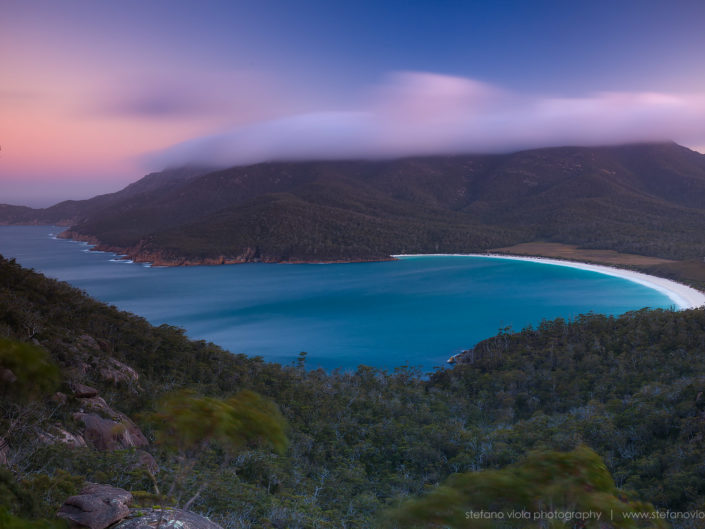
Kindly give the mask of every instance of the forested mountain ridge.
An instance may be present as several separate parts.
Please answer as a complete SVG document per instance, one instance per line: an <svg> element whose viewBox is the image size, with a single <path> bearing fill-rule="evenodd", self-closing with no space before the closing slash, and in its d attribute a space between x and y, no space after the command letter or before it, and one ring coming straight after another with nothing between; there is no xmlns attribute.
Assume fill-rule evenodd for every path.
<svg viewBox="0 0 705 529"><path fill-rule="evenodd" d="M571 147L539 149L503 155L443 156L376 161L273 162L215 171L184 169L153 174L119 192L85 201L65 202L44 210L0 208L0 221L8 223L44 222L71 225L66 235L96 242L104 249L112 249L138 260L172 264L260 261L323 261L384 259L397 253L473 252L530 241L551 241L673 259L699 259L705 251L705 156L670 142L606 147Z"/></svg>
<svg viewBox="0 0 705 529"><path fill-rule="evenodd" d="M63 201L48 208L38 209L4 204L0 204L0 224L52 224L67 226L84 221L91 216L99 213L107 208L126 202L139 201L141 197L155 191L160 193L179 185L196 176L209 172L208 168L184 167L149 174L117 192L101 195L85 200L71 200Z"/></svg>
<svg viewBox="0 0 705 529"><path fill-rule="evenodd" d="M424 494L452 473L501 468L522 459L531 449L571 450L585 444L601 456L618 485L661 508L684 511L700 509L705 501L705 481L701 469L705 453L705 311L637 311L618 317L585 314L570 322L559 319L517 332L506 330L475 345L460 365L425 376L408 367L389 372L362 366L353 372L306 371L303 355L297 365L283 366L229 353L209 343L189 341L180 330L167 326L153 327L143 319L95 301L75 289L2 259L0 263L0 405L4 446L0 451L0 505L25 518L52 517L58 505L86 479L123 487L146 499L153 487L140 449L154 456L158 481L168 483L177 471L170 449L154 443L154 432L147 418L162 395L185 388L213 398L225 398L243 389L255 391L277 403L288 424L289 449L282 455L249 445L223 470L220 453L216 448L201 450L184 485L186 495L209 483L192 507L229 529L282 527L361 528L377 527L379 514L403 498ZM6 341L45 351L60 373L59 392L25 403L9 385ZM105 420L128 415L144 433L148 445L98 448L86 434L80 418L90 397L86 385L95 389L111 411ZM82 436L89 446L68 442ZM111 367L128 376L118 377L105 367Z"/></svg>

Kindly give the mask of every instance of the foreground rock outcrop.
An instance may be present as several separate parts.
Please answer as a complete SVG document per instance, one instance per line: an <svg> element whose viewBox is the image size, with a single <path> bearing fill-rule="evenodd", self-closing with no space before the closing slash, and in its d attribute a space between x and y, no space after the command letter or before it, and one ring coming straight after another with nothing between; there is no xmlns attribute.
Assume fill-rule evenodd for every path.
<svg viewBox="0 0 705 529"><path fill-rule="evenodd" d="M89 483L81 491L79 495L69 497L58 511L57 516L66 520L74 527L86 527L90 529L104 529L116 522L130 515L129 505L134 497L128 491L107 485Z"/></svg>
<svg viewBox="0 0 705 529"><path fill-rule="evenodd" d="M219 525L202 516L189 511L171 508L148 508L130 509L129 506L133 500L132 494L125 490L107 485L88 483L79 494L68 498L57 513L59 517L67 520L74 529L105 529L110 526L115 529L222 529Z"/></svg>
<svg viewBox="0 0 705 529"><path fill-rule="evenodd" d="M196 514L192 512L179 509L134 509L131 514L110 529L219 529L223 529L219 525L202 516Z"/></svg>

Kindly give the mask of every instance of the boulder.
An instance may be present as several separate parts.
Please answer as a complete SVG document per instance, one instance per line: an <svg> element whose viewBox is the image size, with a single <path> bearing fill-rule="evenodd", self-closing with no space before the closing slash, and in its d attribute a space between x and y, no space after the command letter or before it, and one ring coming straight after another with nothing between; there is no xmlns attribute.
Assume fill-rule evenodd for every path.
<svg viewBox="0 0 705 529"><path fill-rule="evenodd" d="M78 337L78 343L85 348L92 350L100 350L100 347L98 343L95 338L86 334L84 334Z"/></svg>
<svg viewBox="0 0 705 529"><path fill-rule="evenodd" d="M97 389L91 387L80 383L74 383L72 389L73 389L74 397L83 399L97 397L99 393Z"/></svg>
<svg viewBox="0 0 705 529"><path fill-rule="evenodd" d="M129 516L118 523L112 529L219 529L223 529L219 525L204 517L191 512L178 509L134 509Z"/></svg>
<svg viewBox="0 0 705 529"><path fill-rule="evenodd" d="M79 495L69 497L58 511L57 516L67 520L73 527L86 527L90 529L104 529L131 514L128 505L132 502L132 494L122 489L106 485L89 483L81 491Z"/></svg>
<svg viewBox="0 0 705 529"><path fill-rule="evenodd" d="M74 434L68 431L58 424L52 427L51 427L45 431L38 431L37 433L38 439L47 444L56 444L61 443L73 447L87 447L86 443L82 436Z"/></svg>
<svg viewBox="0 0 705 529"><path fill-rule="evenodd" d="M82 422L86 426L82 437L96 448L100 450L112 450L128 448L136 448L148 446L149 442L139 428L129 417L122 413L114 410L100 397L95 397L81 399L82 409L73 415L74 419Z"/></svg>
<svg viewBox="0 0 705 529"><path fill-rule="evenodd" d="M85 426L83 437L96 448L100 450L114 450L135 447L142 447L148 445L148 441L139 428L128 418L120 413L118 421L104 418L96 413L75 413L74 418L83 422Z"/></svg>
<svg viewBox="0 0 705 529"><path fill-rule="evenodd" d="M139 376L137 372L131 367L111 357L109 357L102 360L102 361L98 368L99 375L103 380L117 384L134 384L138 382Z"/></svg>

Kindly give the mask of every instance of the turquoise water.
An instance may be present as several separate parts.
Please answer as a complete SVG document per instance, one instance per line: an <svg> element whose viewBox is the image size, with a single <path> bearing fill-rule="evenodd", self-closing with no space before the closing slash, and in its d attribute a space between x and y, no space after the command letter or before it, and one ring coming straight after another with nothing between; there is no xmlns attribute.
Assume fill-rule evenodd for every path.
<svg viewBox="0 0 705 529"><path fill-rule="evenodd" d="M440 256L416 257L389 262L344 264L252 264L206 267L150 268L140 264L111 261L113 254L90 251L85 244L51 238L62 229L44 226L0 227L0 253L44 274L73 284L98 299L140 315L155 324L166 323L185 328L189 337L210 340L233 352L262 356L267 360L290 364L302 350L308 353L307 367L355 369L360 363L389 369L402 365L421 366L425 372L446 364L446 359L507 326L517 329L559 316L569 318L587 312L618 314L644 307L669 307L673 304L664 294L622 279L571 268L536 263L477 257Z"/></svg>

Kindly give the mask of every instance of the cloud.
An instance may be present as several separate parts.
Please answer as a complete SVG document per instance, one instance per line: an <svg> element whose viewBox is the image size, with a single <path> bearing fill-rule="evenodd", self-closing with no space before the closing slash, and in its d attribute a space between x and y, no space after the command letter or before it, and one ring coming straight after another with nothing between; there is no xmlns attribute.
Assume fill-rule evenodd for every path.
<svg viewBox="0 0 705 529"><path fill-rule="evenodd" d="M254 123L260 120L271 119L291 104L272 77L260 72L243 70L226 72L192 71L182 74L166 74L138 71L119 77L102 79L84 101L77 102L76 110L79 114L102 118L138 119L144 122L187 121L203 123L211 122L226 123L240 126L245 123Z"/></svg>
<svg viewBox="0 0 705 529"><path fill-rule="evenodd" d="M92 104L88 111L93 114L119 116L131 118L156 119L181 118L216 113L226 102L220 94L213 94L208 98L200 87L153 77L138 77L119 84L114 82L107 90L99 92L100 96Z"/></svg>
<svg viewBox="0 0 705 529"><path fill-rule="evenodd" d="M232 165L281 160L396 157L410 155L503 152L527 148L567 145L602 145L618 143L673 140L690 145L702 145L705 141L705 94L675 94L644 92L602 92L583 97L526 96L471 79L421 72L394 73L373 90L358 108L342 111L321 111L285 117L233 128L217 134L193 139L148 156L146 160L151 169L189 164Z"/></svg>

